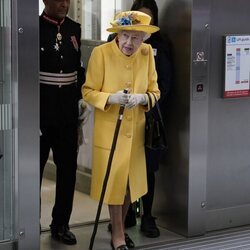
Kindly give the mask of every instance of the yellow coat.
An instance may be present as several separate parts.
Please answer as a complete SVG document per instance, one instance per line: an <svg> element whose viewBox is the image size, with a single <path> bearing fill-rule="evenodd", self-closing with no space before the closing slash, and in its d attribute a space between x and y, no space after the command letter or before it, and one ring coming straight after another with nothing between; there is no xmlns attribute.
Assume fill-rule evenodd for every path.
<svg viewBox="0 0 250 250"><path fill-rule="evenodd" d="M95 107L95 113L93 143L91 195L93 199L99 199L106 170L119 110L119 105L107 105L107 100L110 94L126 88L130 88L130 93L155 93L159 99L160 94L157 82L157 74L155 68L155 63L152 49L150 45L143 43L134 54L128 57L123 54L119 49L114 39L112 42L104 44L95 48L92 52L89 62L86 77L86 81L82 88L82 92L84 100ZM130 109L125 109L116 146L105 196L104 203L116 205L123 204L128 185L129 187L132 202L144 195L147 191L146 167L144 147L145 116L144 112L149 109L140 105Z"/></svg>

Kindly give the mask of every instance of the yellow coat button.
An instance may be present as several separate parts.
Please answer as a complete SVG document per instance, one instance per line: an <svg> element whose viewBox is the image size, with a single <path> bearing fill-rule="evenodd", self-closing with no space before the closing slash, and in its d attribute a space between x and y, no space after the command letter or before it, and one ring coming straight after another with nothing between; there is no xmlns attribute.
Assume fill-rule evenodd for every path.
<svg viewBox="0 0 250 250"><path fill-rule="evenodd" d="M127 87L131 87L132 85L132 83L131 82L127 82L126 85Z"/></svg>

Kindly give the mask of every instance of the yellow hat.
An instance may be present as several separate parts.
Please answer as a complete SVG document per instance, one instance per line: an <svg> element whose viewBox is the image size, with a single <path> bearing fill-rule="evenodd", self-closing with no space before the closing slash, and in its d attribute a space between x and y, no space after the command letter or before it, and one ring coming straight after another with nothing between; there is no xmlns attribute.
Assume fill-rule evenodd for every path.
<svg viewBox="0 0 250 250"><path fill-rule="evenodd" d="M107 31L116 33L121 30L138 31L142 31L150 34L158 31L160 28L156 26L152 25L150 25L151 17L148 15L142 12L138 11L125 11L127 12L122 12L117 14L114 21L111 22L112 27L108 28Z"/></svg>

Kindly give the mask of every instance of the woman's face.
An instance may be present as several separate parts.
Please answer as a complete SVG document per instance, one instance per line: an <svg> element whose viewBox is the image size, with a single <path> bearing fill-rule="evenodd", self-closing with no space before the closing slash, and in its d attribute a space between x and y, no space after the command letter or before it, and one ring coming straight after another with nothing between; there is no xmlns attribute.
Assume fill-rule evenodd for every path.
<svg viewBox="0 0 250 250"><path fill-rule="evenodd" d="M145 33L140 31L127 31L123 30L125 31L120 31L118 34L118 46L121 52L127 56L130 56L135 53L142 43L145 35Z"/></svg>

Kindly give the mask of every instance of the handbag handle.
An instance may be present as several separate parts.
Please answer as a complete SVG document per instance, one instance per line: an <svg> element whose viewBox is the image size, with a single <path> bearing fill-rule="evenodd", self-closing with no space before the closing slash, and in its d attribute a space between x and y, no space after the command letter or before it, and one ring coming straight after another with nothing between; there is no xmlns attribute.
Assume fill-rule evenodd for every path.
<svg viewBox="0 0 250 250"><path fill-rule="evenodd" d="M163 121L162 116L158 102L158 101L154 93L151 94L154 96L155 101L155 105L160 119L161 124L162 122L163 127L165 127ZM150 95L148 94L150 93L145 93L148 95L150 110L152 107L152 100Z"/></svg>
<svg viewBox="0 0 250 250"><path fill-rule="evenodd" d="M159 121L163 129L163 131L162 135L165 141L166 146L167 145L167 141L165 131L165 127L162 116L161 111L159 106L158 101L154 93L151 94L153 95L155 100L155 104L157 111L159 119ZM151 97L149 93L145 93L148 95L149 103L150 110L152 107L152 101Z"/></svg>
<svg viewBox="0 0 250 250"><path fill-rule="evenodd" d="M147 94L149 102L149 107L151 111L152 108L152 101L150 96L148 92L145 94Z"/></svg>

